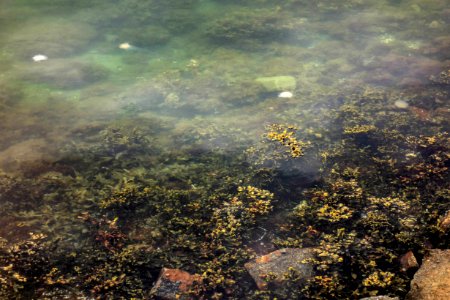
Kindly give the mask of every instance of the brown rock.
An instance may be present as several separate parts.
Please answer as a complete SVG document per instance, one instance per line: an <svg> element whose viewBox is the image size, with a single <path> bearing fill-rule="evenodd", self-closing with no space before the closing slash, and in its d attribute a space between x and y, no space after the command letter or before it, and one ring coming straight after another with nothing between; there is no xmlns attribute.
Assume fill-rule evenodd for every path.
<svg viewBox="0 0 450 300"><path fill-rule="evenodd" d="M399 300L399 298L397 297L381 296L374 296L370 297L367 297L359 299L360 300Z"/></svg>
<svg viewBox="0 0 450 300"><path fill-rule="evenodd" d="M430 251L429 255L425 257L421 266L415 275L411 283L411 291L407 294L406 299L411 300L445 300L449 299L450 291L450 250L443 250L435 249Z"/></svg>
<svg viewBox="0 0 450 300"><path fill-rule="evenodd" d="M159 277L150 293L158 299L166 300L185 299L191 299L187 296L182 295L187 292L194 282L201 282L201 276L196 274L192 275L185 271L178 269L174 269L162 268Z"/></svg>
<svg viewBox="0 0 450 300"><path fill-rule="evenodd" d="M403 255L400 259L401 271L404 272L405 272L413 268L418 268L419 266L419 265L412 251L409 251Z"/></svg>
<svg viewBox="0 0 450 300"><path fill-rule="evenodd" d="M312 264L305 261L314 257L314 253L312 248L284 248L259 257L252 261L245 264L245 267L256 283L259 289L267 289L267 283L264 279L270 274L276 278L272 281L276 284L281 284L283 280L283 275L291 268L297 272L302 277L306 279L312 276L313 270Z"/></svg>
<svg viewBox="0 0 450 300"><path fill-rule="evenodd" d="M443 231L446 232L449 230L450 226L450 210L448 211L447 211L445 215L440 219L438 227Z"/></svg>

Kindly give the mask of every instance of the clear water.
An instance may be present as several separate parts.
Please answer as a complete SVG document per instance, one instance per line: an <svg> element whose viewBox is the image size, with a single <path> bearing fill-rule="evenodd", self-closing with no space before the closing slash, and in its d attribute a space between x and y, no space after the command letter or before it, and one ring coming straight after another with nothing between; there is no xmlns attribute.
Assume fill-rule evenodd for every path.
<svg viewBox="0 0 450 300"><path fill-rule="evenodd" d="M234 1L193 0L189 1L139 1L135 0L97 1L0 1L0 168L4 175L22 182L29 180L47 180L36 199L22 191L9 191L2 210L0 236L12 242L25 238L30 231L61 237L74 249L82 248L83 238L74 220L113 190L131 182L142 185L160 184L182 189L208 186L207 182L196 182L189 172L216 174L222 171L208 169L203 161L194 169L196 151L224 155L223 167L227 168L226 157L240 156L246 148L258 143L266 125L273 123L296 124L319 149L329 142L322 137L333 129L331 112L356 92L371 94L379 92L396 95L386 101L386 111L416 120L423 133L446 130L449 104L445 93L429 105L420 105L420 93L430 85L430 77L448 69L450 10L446 1ZM292 75L297 86L264 90L255 83L255 78ZM318 176L320 165L319 155L309 153L305 177ZM292 98L277 97L280 92L292 92ZM107 162L89 167L89 159ZM23 205L13 206L25 198Z"/></svg>

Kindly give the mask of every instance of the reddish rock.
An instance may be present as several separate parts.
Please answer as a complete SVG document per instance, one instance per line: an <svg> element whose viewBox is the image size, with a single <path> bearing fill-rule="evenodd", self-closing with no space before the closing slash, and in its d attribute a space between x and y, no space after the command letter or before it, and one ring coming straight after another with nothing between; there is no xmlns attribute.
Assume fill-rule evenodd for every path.
<svg viewBox="0 0 450 300"><path fill-rule="evenodd" d="M415 118L423 122L428 122L432 121L432 117L431 112L425 109L419 107L411 106L408 109Z"/></svg>
<svg viewBox="0 0 450 300"><path fill-rule="evenodd" d="M306 279L311 277L313 274L313 265L306 261L314 257L314 252L312 248L284 248L259 257L245 264L245 267L256 283L259 289L263 290L267 288L267 283L265 280L269 274L275 277L272 282L276 284L281 284L283 281L283 275L287 273L291 268L297 272L301 277Z"/></svg>
<svg viewBox="0 0 450 300"><path fill-rule="evenodd" d="M401 256L400 260L401 270L403 272L405 272L411 269L420 267L412 251L408 251L408 252Z"/></svg>
<svg viewBox="0 0 450 300"><path fill-rule="evenodd" d="M414 276L414 278L411 283L411 291L407 294L406 299L411 300L448 300L450 293L450 250L443 250L435 249L430 251L429 255L424 258L421 266Z"/></svg>
<svg viewBox="0 0 450 300"><path fill-rule="evenodd" d="M193 275L185 271L178 269L173 269L163 268L161 271L157 281L151 291L151 294L158 299L166 300L185 299L192 299L188 296L183 294L187 292L192 285L196 282L201 282L201 276L196 274Z"/></svg>

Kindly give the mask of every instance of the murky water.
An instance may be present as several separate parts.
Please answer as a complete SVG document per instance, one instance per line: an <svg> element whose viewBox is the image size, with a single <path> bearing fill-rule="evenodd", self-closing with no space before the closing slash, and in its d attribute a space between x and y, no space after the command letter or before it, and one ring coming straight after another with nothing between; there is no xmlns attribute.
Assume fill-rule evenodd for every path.
<svg viewBox="0 0 450 300"><path fill-rule="evenodd" d="M98 278L83 279L87 284L79 289L98 295L142 296L148 292L162 266L181 267L193 272L203 272L211 254L204 246L187 246L189 238L207 243L216 232L208 233L206 222L220 223L216 212L237 187L251 185L275 193L272 213L249 223L238 248L264 254L285 245L290 234L283 223L294 207L302 203L304 189L319 187L342 166L365 172L356 154L337 154L339 148L356 151L349 143L337 146L346 135L377 130L414 136L443 134L447 130L450 111L448 99L450 38L449 33L450 12L447 1L217 1L212 0L170 1L117 0L113 1L14 1L0 0L0 160L2 201L0 237L13 244L29 237L29 232L45 234L67 252L101 248L116 255L126 245L142 246L154 256L153 265L137 275L129 270L116 271L141 282L111 284L111 290L101 286L99 278L107 279L117 272L88 257L84 268L102 269ZM162 195L113 194L131 187L138 189L161 186L168 193L187 193L172 203L193 211L185 216L166 207L145 208L139 198L164 199ZM264 139L269 124L292 124L303 144L306 156L293 160L297 143L287 137ZM392 155L392 167L409 151L404 143L386 151L397 139L376 142L380 153ZM61 267L61 286L75 284L77 264ZM375 145L372 137L358 136L355 143L362 152ZM245 291L220 290L237 298L254 293L252 283L243 283ZM274 141L292 148L273 158L269 144ZM367 191L394 180L387 178L361 184ZM204 204L211 203L200 218L196 205ZM190 252L199 253L200 249L205 251L198 260L189 260ZM38 295L44 290L52 291L53 285L40 283ZM115 235L115 244L96 231ZM166 245L183 242L186 246L176 250ZM439 217L448 206L444 200L435 217ZM306 239L295 246L309 246L311 241ZM156 250L161 248L173 257L166 257ZM126 289L140 285L141 293ZM5 271L0 279L13 276ZM325 159L336 154L333 162ZM350 113L349 105L359 113ZM191 213L195 221L186 221ZM230 217L222 222L233 223Z"/></svg>

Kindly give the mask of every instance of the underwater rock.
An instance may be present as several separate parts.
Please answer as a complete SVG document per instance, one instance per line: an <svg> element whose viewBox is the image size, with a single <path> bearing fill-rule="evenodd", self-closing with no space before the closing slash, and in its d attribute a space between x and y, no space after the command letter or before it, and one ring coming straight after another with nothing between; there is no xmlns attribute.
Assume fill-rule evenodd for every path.
<svg viewBox="0 0 450 300"><path fill-rule="evenodd" d="M399 300L399 297L380 296L373 296L371 297L367 297L359 299L360 300Z"/></svg>
<svg viewBox="0 0 450 300"><path fill-rule="evenodd" d="M83 292L82 291L71 288L72 289L61 287L56 287L48 291L44 291L40 296L41 299L67 299L88 300L95 300L96 298L89 296L88 296Z"/></svg>
<svg viewBox="0 0 450 300"><path fill-rule="evenodd" d="M169 41L171 37L169 31L161 27L155 26L149 26L141 28L140 30L135 30L135 28L126 28L122 30L119 34L119 40L129 41L132 45L136 45L138 47L149 47L163 45Z"/></svg>
<svg viewBox="0 0 450 300"><path fill-rule="evenodd" d="M151 295L155 296L158 299L166 300L185 299L191 299L187 296L183 296L183 293L186 293L193 284L201 281L201 276L196 274L192 275L189 273L179 269L174 269L162 268L159 277L151 291Z"/></svg>
<svg viewBox="0 0 450 300"><path fill-rule="evenodd" d="M261 41L271 39L281 40L294 31L296 19L292 20L288 18L283 18L278 14L272 10L256 9L243 9L238 12L226 14L222 18L216 19L206 23L205 30L205 35L213 41L226 44L235 43L240 46L253 41Z"/></svg>
<svg viewBox="0 0 450 300"><path fill-rule="evenodd" d="M441 72L436 76L437 75L431 75L429 78L429 79L432 83L445 86L446 85L450 85L450 68Z"/></svg>
<svg viewBox="0 0 450 300"><path fill-rule="evenodd" d="M20 28L11 34L5 44L8 51L25 59L29 59L37 54L42 53L51 58L61 57L74 54L83 50L95 39L96 35L95 30L91 27L82 23L58 19L50 19L38 23L30 22L19 27Z"/></svg>
<svg viewBox="0 0 450 300"><path fill-rule="evenodd" d="M22 70L22 77L27 80L37 83L43 84L47 84L50 86L63 89L70 89L79 88L88 85L106 78L108 75L108 70L100 65L80 62L72 60L62 59L49 60L38 64L29 65Z"/></svg>
<svg viewBox="0 0 450 300"><path fill-rule="evenodd" d="M128 89L118 96L120 103L124 105L134 105L142 111L153 109L154 107L163 103L167 95L165 89L163 85L156 81L142 81L144 82L139 82Z"/></svg>
<svg viewBox="0 0 450 300"><path fill-rule="evenodd" d="M408 251L408 252L401 256L400 259L401 271L405 272L411 269L418 268L419 266L417 260L412 251Z"/></svg>
<svg viewBox="0 0 450 300"><path fill-rule="evenodd" d="M264 88L266 92L276 92L291 91L295 90L296 86L296 81L294 77L290 76L276 76L272 77L260 77L254 80Z"/></svg>
<svg viewBox="0 0 450 300"><path fill-rule="evenodd" d="M450 294L450 250L431 249L429 255L425 257L419 269L416 273L411 283L411 291L407 294L406 299L411 300L446 300Z"/></svg>
<svg viewBox="0 0 450 300"><path fill-rule="evenodd" d="M0 108L4 109L5 107L9 107L14 105L18 103L23 97L22 87L18 84L12 82L2 78L0 80Z"/></svg>
<svg viewBox="0 0 450 300"><path fill-rule="evenodd" d="M264 280L269 274L274 274L275 276L273 283L277 284L281 284L283 280L283 275L293 269L301 278L308 279L313 275L313 265L304 261L314 257L314 253L312 248L283 248L257 258L252 261L245 264L245 267L256 283L259 289L264 290L268 288L268 282Z"/></svg>
<svg viewBox="0 0 450 300"><path fill-rule="evenodd" d="M26 163L44 160L50 160L48 152L49 143L45 139L39 138L31 139L20 142L13 145L3 151L0 152L0 168L7 171L14 171L18 169L22 163Z"/></svg>
<svg viewBox="0 0 450 300"><path fill-rule="evenodd" d="M438 228L445 232L450 228L450 210L448 211L447 211L445 215L439 220L439 223Z"/></svg>

